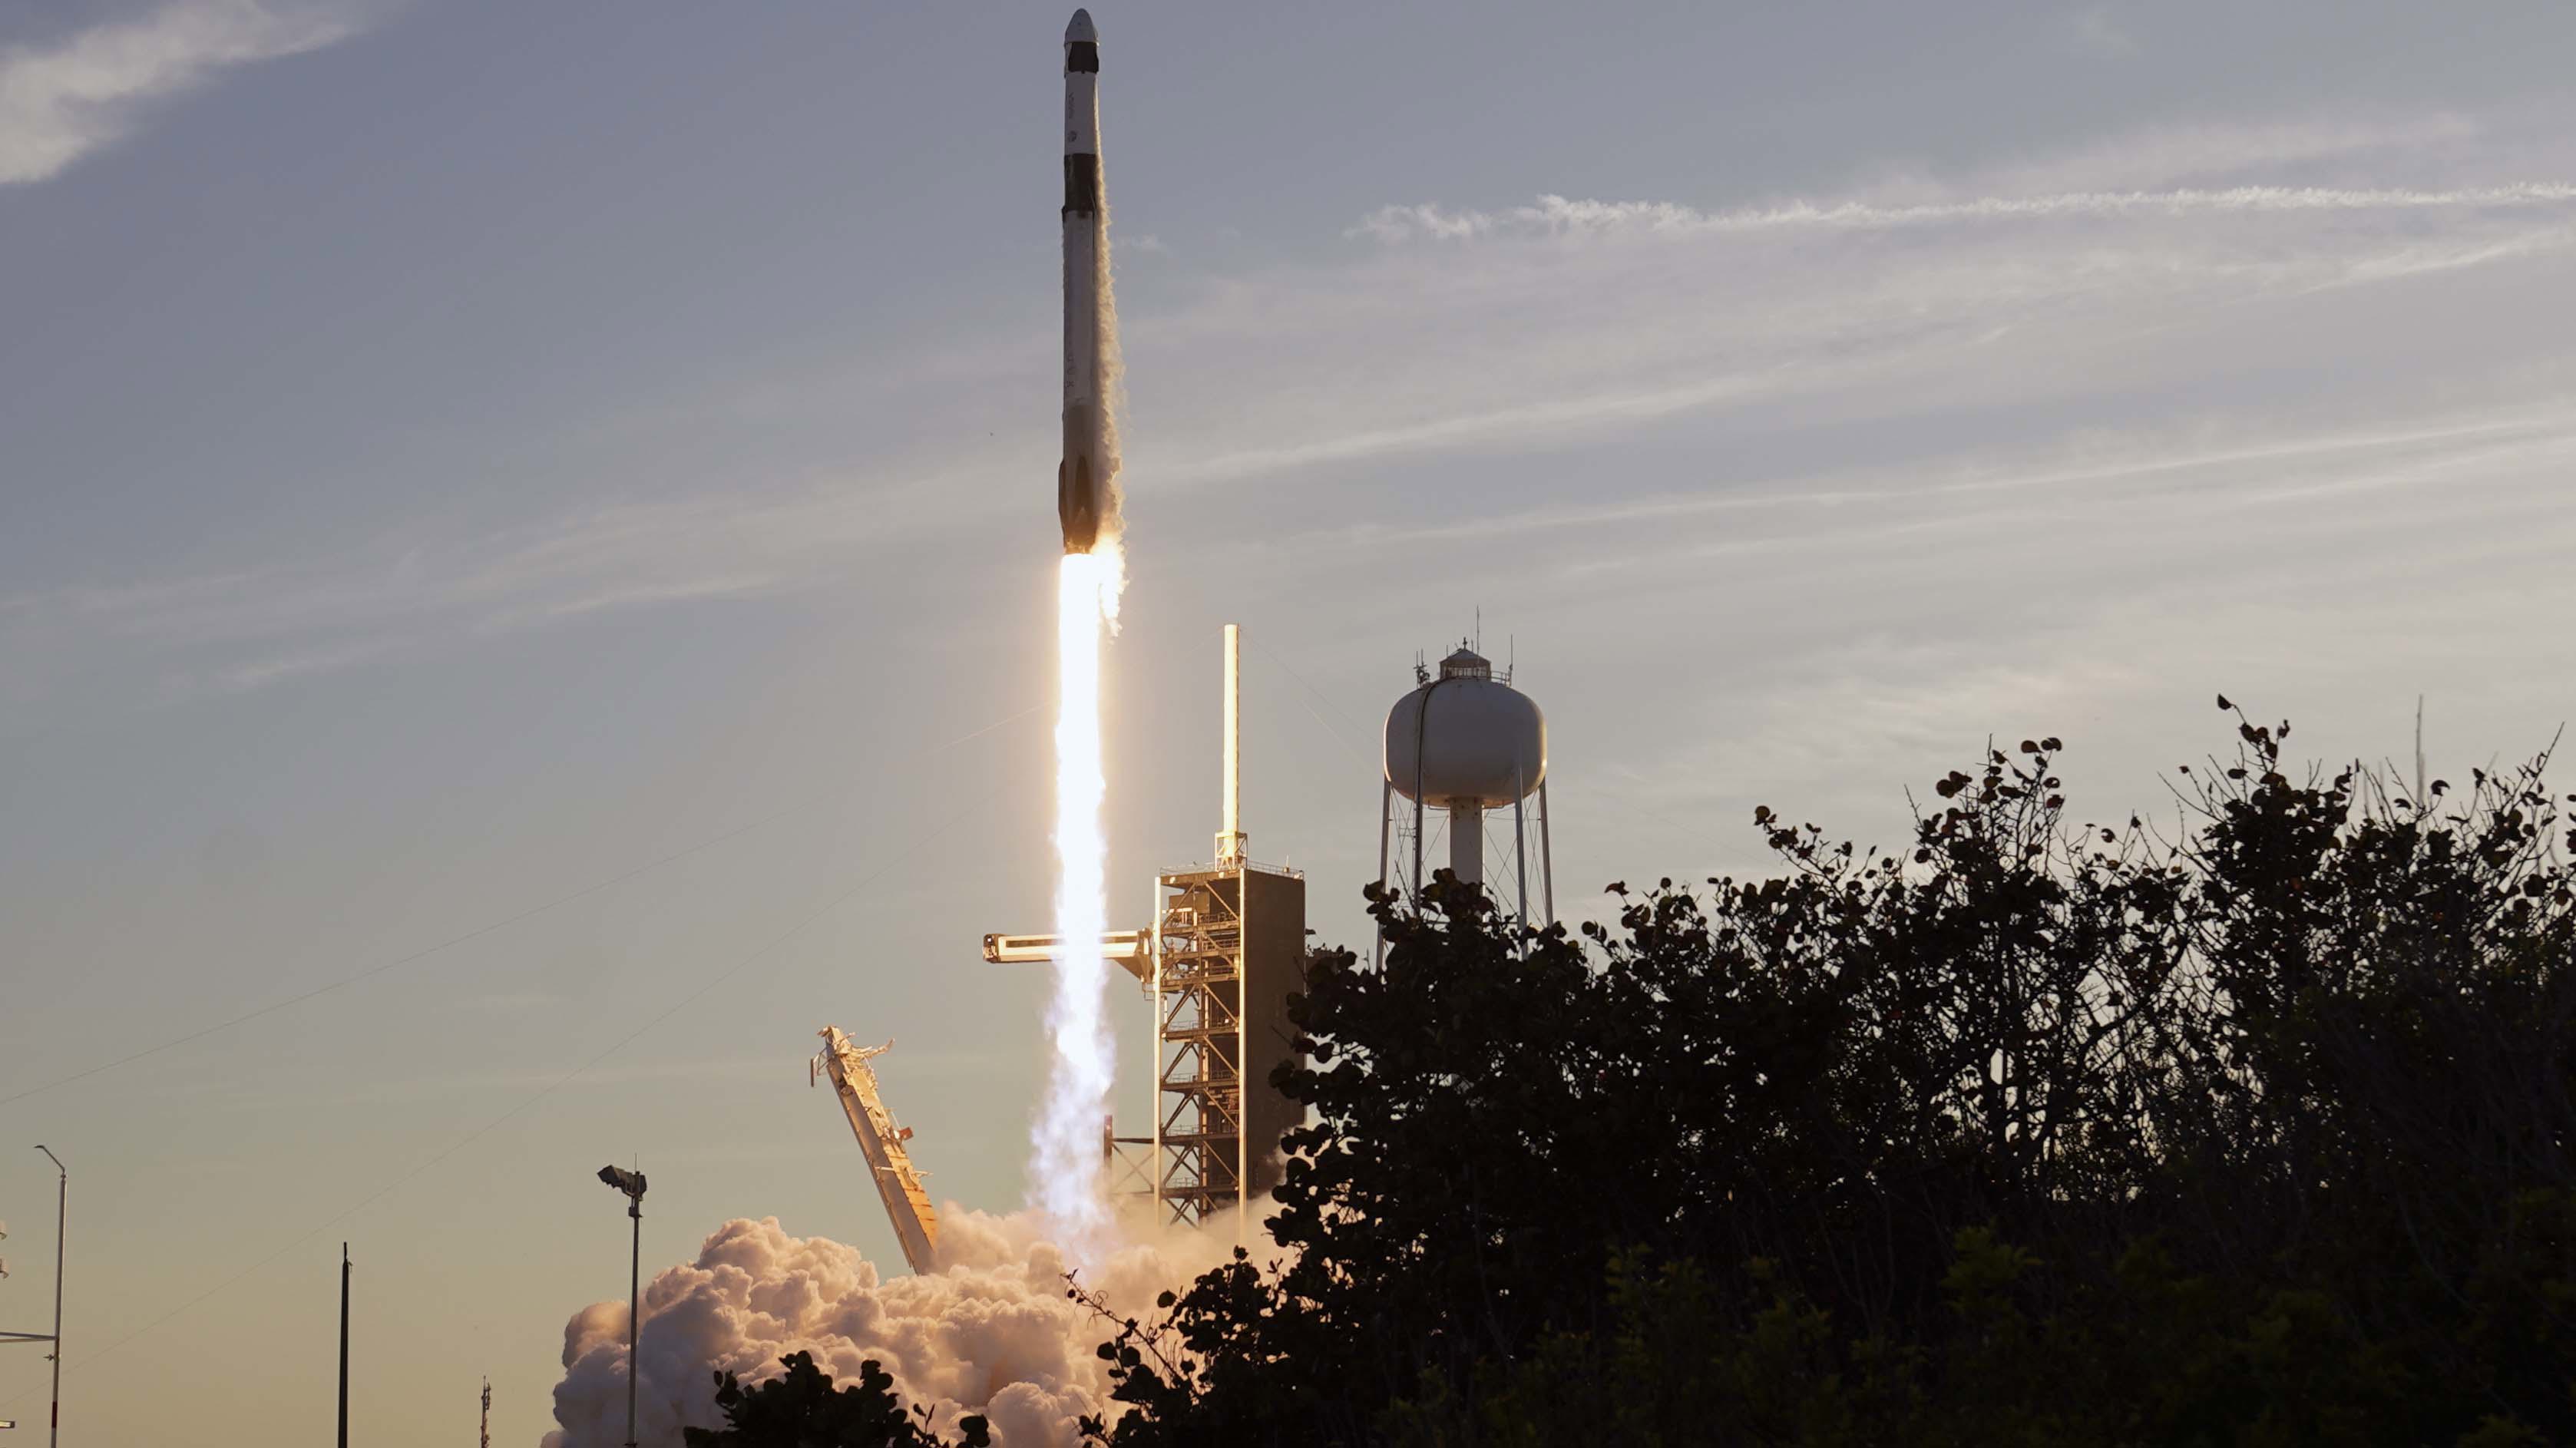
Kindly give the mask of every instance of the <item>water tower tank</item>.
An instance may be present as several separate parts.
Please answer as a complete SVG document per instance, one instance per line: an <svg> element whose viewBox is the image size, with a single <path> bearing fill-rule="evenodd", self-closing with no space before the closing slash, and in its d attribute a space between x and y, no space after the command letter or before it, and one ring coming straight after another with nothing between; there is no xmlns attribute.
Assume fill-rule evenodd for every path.
<svg viewBox="0 0 2576 1448"><path fill-rule="evenodd" d="M1489 661L1463 646L1441 662L1438 675L1399 699L1390 711L1385 728L1383 760L1387 783L1406 799L1437 808L1474 809L1506 807L1534 792L1545 779L1547 727L1537 704L1505 683L1493 680Z"/></svg>
<svg viewBox="0 0 2576 1448"><path fill-rule="evenodd" d="M1398 894L1416 894L1425 887L1425 811L1437 810L1446 817L1448 867L1460 882L1483 885L1487 810L1509 811L1500 845L1507 859L1511 911L1523 921L1553 921L1552 871L1547 850L1547 745L1545 717L1534 701L1494 676L1490 662L1463 645L1440 663L1436 678L1417 673L1418 685L1390 708L1383 739L1384 796L1380 838L1380 884L1395 883ZM1536 823L1542 914L1531 914L1526 827ZM1411 805L1409 826L1399 819L1398 797ZM1400 835L1409 846L1403 857L1391 849Z"/></svg>

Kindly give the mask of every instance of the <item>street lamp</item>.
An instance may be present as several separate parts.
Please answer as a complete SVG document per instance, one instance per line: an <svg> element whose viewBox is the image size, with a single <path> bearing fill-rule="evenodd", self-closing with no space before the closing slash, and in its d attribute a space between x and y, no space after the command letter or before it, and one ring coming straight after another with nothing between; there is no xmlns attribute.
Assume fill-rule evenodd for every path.
<svg viewBox="0 0 2576 1448"><path fill-rule="evenodd" d="M59 1409L62 1350L61 1334L63 1307L63 1281L65 1230L67 1223L67 1169L47 1146L39 1143L35 1148L45 1154L58 1169L58 1205L57 1266L52 1351L52 1395L49 1446L59 1444Z"/></svg>
<svg viewBox="0 0 2576 1448"><path fill-rule="evenodd" d="M602 1168L598 1174L600 1180L627 1196L629 1200L629 1214L634 1223L630 1275L630 1296L627 1425L625 1448L637 1448L635 1433L636 1384L640 1369L637 1353L640 1295L640 1208L647 1186L646 1176L610 1165Z"/></svg>

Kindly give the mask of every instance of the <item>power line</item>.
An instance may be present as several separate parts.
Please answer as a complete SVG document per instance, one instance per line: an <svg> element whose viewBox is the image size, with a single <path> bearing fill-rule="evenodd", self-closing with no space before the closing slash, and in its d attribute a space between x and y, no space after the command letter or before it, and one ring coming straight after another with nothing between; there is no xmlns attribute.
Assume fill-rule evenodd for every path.
<svg viewBox="0 0 2576 1448"><path fill-rule="evenodd" d="M705 851L849 792L865 781L853 780L839 791L809 797L722 834L579 889L555 897L510 916L335 981L203 1027L124 1056L0 1098L0 1108L142 1060L377 977L508 928ZM904 765L928 759L1039 712L1045 705L1034 705L963 735L923 749L901 761Z"/></svg>
<svg viewBox="0 0 2576 1448"><path fill-rule="evenodd" d="M1331 706L1332 700L1308 681L1274 651L1268 648L1258 633L1250 635L1256 648L1309 693ZM1306 699L1300 696L1299 703L1344 749L1355 757L1365 759L1367 754L1347 738Z"/></svg>

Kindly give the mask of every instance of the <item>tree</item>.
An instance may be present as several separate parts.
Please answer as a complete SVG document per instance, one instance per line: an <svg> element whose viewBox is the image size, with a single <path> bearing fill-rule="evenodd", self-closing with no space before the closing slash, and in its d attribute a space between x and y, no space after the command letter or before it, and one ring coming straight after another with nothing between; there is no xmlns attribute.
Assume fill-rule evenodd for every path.
<svg viewBox="0 0 2576 1448"><path fill-rule="evenodd" d="M2258 726L2223 701L2237 728L2234 758L2179 772L2180 832L2071 822L2047 738L1944 777L1905 852L1857 851L1762 808L1754 817L1786 868L1778 877L1629 892L1618 925L1531 933L1500 919L1479 891L1442 878L1419 901L1375 900L1389 944L1383 967L1318 951L1292 1013L1309 1053L1275 1080L1310 1109L1276 1194L1277 1262L1239 1257L1103 1349L1130 1414L1097 1434L1118 1443L2508 1443L2576 1438L2576 902L2540 760L2419 801L2360 767L2291 779L2280 763L2289 725Z"/></svg>
<svg viewBox="0 0 2576 1448"><path fill-rule="evenodd" d="M863 1361L859 1383L835 1390L832 1378L817 1367L810 1353L801 1351L783 1357L784 1375L746 1388L732 1372L716 1372L716 1402L727 1420L724 1429L685 1428L683 1437L690 1448L951 1448L951 1442L931 1430L928 1408L916 1406L908 1414L893 1390L893 1380L874 1359ZM970 1415L959 1420L954 1448L988 1448L990 1437L986 1418Z"/></svg>

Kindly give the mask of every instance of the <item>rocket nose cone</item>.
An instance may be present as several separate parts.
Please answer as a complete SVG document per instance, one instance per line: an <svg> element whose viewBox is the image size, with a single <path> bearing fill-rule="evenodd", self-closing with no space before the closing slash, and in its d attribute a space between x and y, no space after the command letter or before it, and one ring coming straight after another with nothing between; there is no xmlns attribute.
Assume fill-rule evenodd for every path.
<svg viewBox="0 0 2576 1448"><path fill-rule="evenodd" d="M1098 41L1097 33L1087 9L1076 9L1065 33L1065 43L1092 43Z"/></svg>

